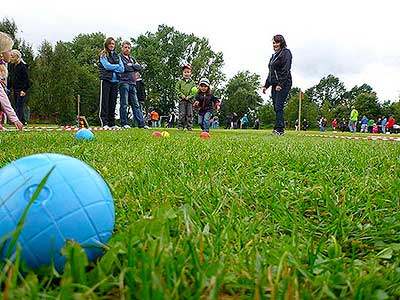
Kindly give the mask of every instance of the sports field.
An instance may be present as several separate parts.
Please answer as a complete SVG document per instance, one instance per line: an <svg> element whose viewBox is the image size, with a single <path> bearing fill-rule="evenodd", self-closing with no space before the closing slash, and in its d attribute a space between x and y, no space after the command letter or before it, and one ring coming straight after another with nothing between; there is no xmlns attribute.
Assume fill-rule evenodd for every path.
<svg viewBox="0 0 400 300"><path fill-rule="evenodd" d="M35 153L61 153L81 159L98 171L110 187L115 202L116 216L115 232L108 244L104 255L97 262L87 264L80 248L72 244L65 249L68 261L63 275L48 267L34 272L21 270L0 263L0 298L7 299L291 299L400 299L400 142L325 138L289 132L284 136L271 136L269 131L213 130L210 139L199 139L200 131L184 132L169 130L170 138L151 137L152 130L131 129L122 131L97 131L93 141L74 141L74 132L49 131L0 133L0 168L16 159Z"/></svg>

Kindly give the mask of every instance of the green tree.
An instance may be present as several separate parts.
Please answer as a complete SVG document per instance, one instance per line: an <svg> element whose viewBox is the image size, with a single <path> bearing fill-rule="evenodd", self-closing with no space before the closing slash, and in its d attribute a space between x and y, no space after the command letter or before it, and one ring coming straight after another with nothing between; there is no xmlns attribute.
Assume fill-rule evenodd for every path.
<svg viewBox="0 0 400 300"><path fill-rule="evenodd" d="M0 21L0 31L8 34L14 41L14 42L18 42L17 38L18 32L18 28L14 20L6 17Z"/></svg>
<svg viewBox="0 0 400 300"><path fill-rule="evenodd" d="M230 79L226 86L224 96L223 106L223 110L224 114L236 112L238 115L240 117L246 114L253 116L258 107L261 106L263 101L261 97L257 92L260 88L260 76L256 74L252 74L248 71L243 71L237 73L234 77Z"/></svg>
<svg viewBox="0 0 400 300"><path fill-rule="evenodd" d="M393 103L392 102L391 109L391 114L387 116L389 116L392 115L397 121L398 124L400 120L400 101L398 101Z"/></svg>
<svg viewBox="0 0 400 300"><path fill-rule="evenodd" d="M351 90L346 92L344 96L346 100L348 105L352 105L354 102L357 96L363 93L372 93L374 92L372 87L369 85L364 83L360 86L354 86Z"/></svg>
<svg viewBox="0 0 400 300"><path fill-rule="evenodd" d="M260 122L260 127L265 128L269 128L273 127L275 120L275 114L272 103L270 102L267 103L261 106L257 109L257 114L259 118Z"/></svg>
<svg viewBox="0 0 400 300"><path fill-rule="evenodd" d="M329 105L329 102L325 100L325 102L324 100L320 109L320 116L325 118L329 121L333 120L332 119L332 113L331 109Z"/></svg>
<svg viewBox="0 0 400 300"><path fill-rule="evenodd" d="M388 119L391 115L392 116L398 121L395 123L399 123L400 119L400 101L395 102L385 101L382 105L381 115L387 117Z"/></svg>
<svg viewBox="0 0 400 300"><path fill-rule="evenodd" d="M85 34L80 34L74 38L71 45L74 58L77 64L75 65L76 69L77 83L75 91L75 95L79 94L81 98L80 105L80 109L81 115L85 115L90 124L98 124L99 120L97 114L99 106L99 94L100 84L98 74L99 53L103 49L106 36L102 33L98 32L99 33Z"/></svg>
<svg viewBox="0 0 400 300"><path fill-rule="evenodd" d="M17 49L21 52L23 60L29 65L27 66L31 66L34 60L34 52L32 47L33 46L28 43L22 39L18 37L19 30L17 25L13 19L11 19L4 17L0 22L0 31L8 34L14 40L14 44L13 48Z"/></svg>
<svg viewBox="0 0 400 300"><path fill-rule="evenodd" d="M166 114L175 109L175 103L177 99L175 92L175 86L177 79L182 76L180 66L185 63L190 63L193 67L193 73L192 77L196 82L202 77L208 77L212 85L217 89L226 77L222 74L223 56L221 52L215 53L211 48L207 39L197 37L192 34L181 33L173 28L165 25L160 25L155 33L148 32L140 36L136 39L131 39L134 43L133 52L135 58L144 68L142 72L143 77L146 83L147 93L147 107L151 106L158 109L162 114Z"/></svg>
<svg viewBox="0 0 400 300"><path fill-rule="evenodd" d="M57 115L57 119L60 124L69 124L71 125L75 123L76 109L76 91L78 80L76 69L77 69L77 63L72 52L72 45L69 43L61 42L57 42L50 64L50 68L52 76L50 88L51 94L55 100L55 104L54 111Z"/></svg>
<svg viewBox="0 0 400 300"><path fill-rule="evenodd" d="M29 96L30 97L29 104L31 109L31 113L39 117L49 119L53 111L54 105L55 107L55 102L50 89L52 81L53 75L50 66L53 55L53 47L48 41L44 41L40 46L38 50L38 54L35 59L34 64L30 74L32 84L30 89Z"/></svg>
<svg viewBox="0 0 400 300"><path fill-rule="evenodd" d="M331 118L336 118L339 124L339 122L344 118L346 121L349 118L351 110L348 105L344 104L341 104L335 107L331 112Z"/></svg>
<svg viewBox="0 0 400 300"><path fill-rule="evenodd" d="M295 87L290 90L286 107L284 112L285 114L285 119L288 123L290 127L294 127L295 122L299 117L298 113L299 111L299 93L301 92L300 88ZM314 127L318 118L319 114L319 110L317 104L311 100L307 94L303 94L301 104L301 123L304 119L308 120L309 127Z"/></svg>
<svg viewBox="0 0 400 300"><path fill-rule="evenodd" d="M359 113L360 116L365 115L370 119L372 118L373 119L377 120L378 116L379 118L381 114L381 107L378 101L378 98L375 92L371 93L363 93L358 95L355 99L354 104Z"/></svg>
<svg viewBox="0 0 400 300"><path fill-rule="evenodd" d="M314 102L320 107L321 107L325 100L329 105L329 109L335 108L336 106L340 104L345 100L344 96L346 92L346 89L343 82L342 82L336 77L332 75L328 75L327 77L322 78L318 84L310 88L305 92L310 99Z"/></svg>

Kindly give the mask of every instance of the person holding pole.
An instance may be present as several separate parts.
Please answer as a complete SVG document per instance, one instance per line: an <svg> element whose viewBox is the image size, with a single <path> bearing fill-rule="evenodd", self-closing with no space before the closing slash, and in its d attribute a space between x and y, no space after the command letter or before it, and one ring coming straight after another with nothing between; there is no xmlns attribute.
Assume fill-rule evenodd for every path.
<svg viewBox="0 0 400 300"><path fill-rule="evenodd" d="M291 67L292 59L292 55L290 51L287 47L285 39L282 35L279 34L274 36L272 40L274 53L271 58L268 65L269 71L265 84L262 88L262 92L265 94L267 89L271 86L271 94L276 115L274 130L272 131L272 135L284 135L285 124L284 117L284 107L292 85Z"/></svg>

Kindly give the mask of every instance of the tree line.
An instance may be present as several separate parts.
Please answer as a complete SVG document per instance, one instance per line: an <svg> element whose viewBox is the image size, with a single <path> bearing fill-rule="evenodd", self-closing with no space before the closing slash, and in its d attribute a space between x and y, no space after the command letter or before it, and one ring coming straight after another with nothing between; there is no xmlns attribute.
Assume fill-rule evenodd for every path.
<svg viewBox="0 0 400 300"><path fill-rule="evenodd" d="M142 76L146 84L147 99L145 104L146 110L155 109L162 115L167 115L176 108L177 99L174 89L176 81L181 75L180 66L185 63L191 63L193 67L193 79L198 80L202 77L208 77L217 95L223 101L219 117L221 125L227 115L236 112L240 118L246 113L252 121L258 115L261 126L268 127L274 123L275 116L271 101L264 101L259 93L262 85L261 77L246 70L240 71L228 80L222 70L224 63L223 53L213 51L207 38L180 32L167 25L160 25L156 32L146 32L135 38L130 38L133 44L132 54L143 67ZM29 66L31 86L28 96L29 113L41 122L52 122L60 124L74 124L77 112L76 96L80 94L80 112L87 117L90 124L99 124L98 110L100 87L97 64L106 36L101 32L77 35L71 42L59 41L53 45L45 39L35 52L32 47L19 36L19 30L13 19L4 18L0 23L0 30L9 34L15 41L15 48L20 50L25 61ZM317 126L316 122L322 115L329 120L334 119L348 118L352 106L355 106L361 115L366 114L370 118L393 115L400 119L400 99L394 99L381 103L372 87L366 84L346 90L344 83L332 74L321 79L319 83L305 91L302 101L302 119L306 118L312 127ZM301 89L294 87L290 92L284 117L292 127L298 116L299 95ZM123 41L117 36L117 44ZM268 59L266 57L266 74Z"/></svg>

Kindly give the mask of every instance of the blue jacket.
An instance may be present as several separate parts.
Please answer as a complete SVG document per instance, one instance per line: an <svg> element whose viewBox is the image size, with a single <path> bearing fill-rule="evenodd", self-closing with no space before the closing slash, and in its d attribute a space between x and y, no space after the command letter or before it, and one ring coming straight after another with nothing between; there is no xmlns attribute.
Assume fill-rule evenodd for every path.
<svg viewBox="0 0 400 300"><path fill-rule="evenodd" d="M112 82L118 82L118 79L116 73L120 73L124 72L124 66L118 55L113 51L109 52L108 52L107 56L104 56L100 57L99 62L99 76L101 80L104 80Z"/></svg>
<svg viewBox="0 0 400 300"><path fill-rule="evenodd" d="M362 118L361 120L361 124L368 124L368 120L369 122L368 118Z"/></svg>

